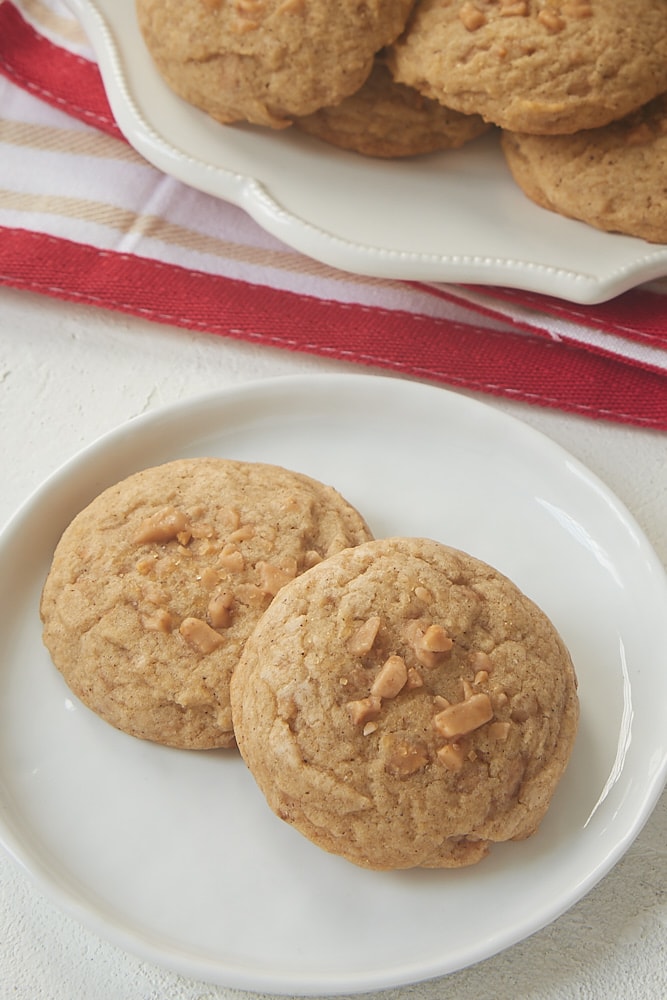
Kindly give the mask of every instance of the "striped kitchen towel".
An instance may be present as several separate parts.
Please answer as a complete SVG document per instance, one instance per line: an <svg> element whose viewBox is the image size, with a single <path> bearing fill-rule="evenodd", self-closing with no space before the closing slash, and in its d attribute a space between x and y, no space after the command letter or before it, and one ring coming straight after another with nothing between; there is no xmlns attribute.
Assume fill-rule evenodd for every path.
<svg viewBox="0 0 667 1000"><path fill-rule="evenodd" d="M667 431L667 280L662 279L627 292L606 303L584 306L516 289L411 282L367 277L340 271L297 252L263 230L242 209L184 185L148 163L125 141L111 112L94 53L77 20L61 0L5 0L0 3L0 283L141 316L153 321L391 370L438 383L513 398L590 417Z"/></svg>

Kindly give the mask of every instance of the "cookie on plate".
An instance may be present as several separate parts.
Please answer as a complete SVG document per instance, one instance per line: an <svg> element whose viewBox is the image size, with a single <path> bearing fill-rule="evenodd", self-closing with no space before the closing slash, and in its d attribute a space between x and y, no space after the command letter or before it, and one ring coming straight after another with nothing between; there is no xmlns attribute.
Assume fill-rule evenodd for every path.
<svg viewBox="0 0 667 1000"><path fill-rule="evenodd" d="M279 593L249 639L231 682L232 708L239 749L272 809L314 843L361 866L376 869L465 866L483 859L493 842L524 838L536 831L568 762L579 720L574 668L562 640L546 616L502 574L472 556L427 539L394 538L368 542L335 556L294 580Z"/></svg>
<svg viewBox="0 0 667 1000"><path fill-rule="evenodd" d="M357 90L370 73L375 53L399 35L415 0L374 0L361 4L353 0L340 0L335 5L321 0L168 0L136 0L139 25L147 47L165 81L184 99L224 123L243 121L274 127L285 127L293 116L310 114L319 107L335 103Z"/></svg>
<svg viewBox="0 0 667 1000"><path fill-rule="evenodd" d="M142 471L105 490L72 520L57 546L41 599L44 643L71 689L86 705L112 725L132 735L175 747L197 749L234 746L228 682L248 635L283 584L324 557L372 537L362 517L332 488L298 473L271 465L212 458L178 460Z"/></svg>
<svg viewBox="0 0 667 1000"><path fill-rule="evenodd" d="M481 114L486 120L511 131L545 134L569 133L604 125L632 111L667 90L667 5L664 0L562 0L559 4L544 0L418 0L404 33L389 50L389 62L394 78L461 112Z"/></svg>
<svg viewBox="0 0 667 1000"><path fill-rule="evenodd" d="M371 76L358 91L335 106L320 109L309 116L295 119L296 127L332 145L373 157L388 158L411 156L458 148L490 129L478 115L464 115L422 95L413 88L394 82L383 60L377 57Z"/></svg>
<svg viewBox="0 0 667 1000"><path fill-rule="evenodd" d="M537 136L503 133L501 143L506 159L516 181L528 197L544 208L587 223L599 229L639 237L654 243L667 243L667 93L623 119L600 129L583 131L570 136Z"/></svg>

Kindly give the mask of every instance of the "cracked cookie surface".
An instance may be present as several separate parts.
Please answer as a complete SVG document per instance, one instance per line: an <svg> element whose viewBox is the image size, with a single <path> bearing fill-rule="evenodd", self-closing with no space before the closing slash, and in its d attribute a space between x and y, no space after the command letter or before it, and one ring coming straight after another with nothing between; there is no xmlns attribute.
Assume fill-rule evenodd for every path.
<svg viewBox="0 0 667 1000"><path fill-rule="evenodd" d="M166 83L181 97L223 123L244 121L276 128L287 126L294 115L308 115L320 107L333 104L357 90L370 73L375 53L399 35L415 0L340 0L336 4L298 0L162 0L136 0L137 15L145 43Z"/></svg>
<svg viewBox="0 0 667 1000"><path fill-rule="evenodd" d="M389 50L389 62L394 78L463 113L478 113L488 121L508 130L536 134L559 134L600 127L631 112L667 89L667 3L663 0L543 0L418 0L403 34Z"/></svg>
<svg viewBox="0 0 667 1000"><path fill-rule="evenodd" d="M229 683L246 638L279 589L297 574L333 553L372 537L361 515L330 486L278 466L213 458L181 459L139 472L99 494L69 525L57 546L41 598L44 643L72 691L91 709L118 728L135 736L176 747L196 749L235 746L229 699Z"/></svg>
<svg viewBox="0 0 667 1000"><path fill-rule="evenodd" d="M539 826L570 756L578 724L576 680L570 656L551 622L512 582L484 562L431 540L395 538L368 542L333 557L294 580L277 596L248 641L231 684L232 711L240 752L274 812L319 846L365 868L461 867L482 860L493 842L526 838Z"/></svg>

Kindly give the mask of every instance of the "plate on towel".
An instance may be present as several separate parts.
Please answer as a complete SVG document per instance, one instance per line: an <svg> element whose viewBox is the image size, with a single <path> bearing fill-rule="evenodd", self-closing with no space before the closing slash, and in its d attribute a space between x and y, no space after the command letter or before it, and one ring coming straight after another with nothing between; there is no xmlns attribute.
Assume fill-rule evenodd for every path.
<svg viewBox="0 0 667 1000"><path fill-rule="evenodd" d="M96 55L114 115L127 140L155 167L189 185L242 207L267 231L301 253L345 271L378 277L419 281L505 285L583 303L601 302L641 283L667 274L667 247L620 235L604 233L537 207L526 198L511 178L495 133L482 137L459 150L404 160L382 161L339 150L291 129L276 131L249 126L222 126L174 95L158 74L138 29L133 0L66 0L85 28Z"/></svg>

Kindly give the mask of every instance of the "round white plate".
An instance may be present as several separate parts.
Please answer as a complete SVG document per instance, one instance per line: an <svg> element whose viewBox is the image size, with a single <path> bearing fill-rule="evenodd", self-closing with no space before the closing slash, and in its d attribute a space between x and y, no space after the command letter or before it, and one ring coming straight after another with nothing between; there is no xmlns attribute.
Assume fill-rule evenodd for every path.
<svg viewBox="0 0 667 1000"><path fill-rule="evenodd" d="M140 36L132 0L66 0L81 21L94 48L117 123L131 144L153 165L193 187L241 206L266 230L302 253L345 271L395 279L506 285L553 295L577 302L603 301L639 283L667 274L667 248L620 235L610 235L538 208L525 197L512 180L495 136L486 136L458 151L388 163L341 151L290 129L277 132L251 127L223 127L175 96L159 77Z"/></svg>
<svg viewBox="0 0 667 1000"><path fill-rule="evenodd" d="M356 375L278 378L190 401L131 421L73 458L27 501L0 539L0 833L3 842L47 893L102 935L156 963L227 986L292 995L364 991L403 984L456 970L505 948L551 921L588 891L615 863L641 828L663 787L667 765L666 701L667 581L658 559L628 513L599 481L549 440L485 405L442 389L389 378ZM332 484L365 514L375 535L428 535L467 550L509 574L549 614L571 649L580 680L581 724L572 760L539 833L527 842L495 846L489 858L473 868L456 871L368 872L319 850L271 813L236 752L180 752L133 739L108 726L73 698L41 645L38 600L55 544L71 517L99 491L135 470L177 457L206 454L278 463Z"/></svg>

